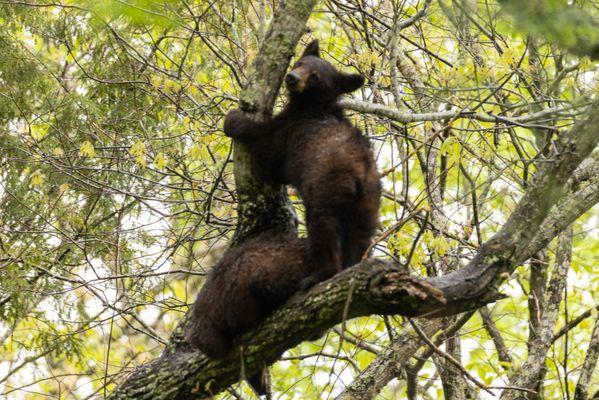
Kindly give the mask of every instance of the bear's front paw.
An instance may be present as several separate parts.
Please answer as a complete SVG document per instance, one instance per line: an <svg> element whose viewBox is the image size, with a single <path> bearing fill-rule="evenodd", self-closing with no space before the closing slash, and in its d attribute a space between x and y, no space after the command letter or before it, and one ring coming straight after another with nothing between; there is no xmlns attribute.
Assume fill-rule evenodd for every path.
<svg viewBox="0 0 599 400"><path fill-rule="evenodd" d="M241 124L247 119L242 112L236 109L232 109L227 115L224 122L224 134L230 137L235 137L239 135L239 129Z"/></svg>

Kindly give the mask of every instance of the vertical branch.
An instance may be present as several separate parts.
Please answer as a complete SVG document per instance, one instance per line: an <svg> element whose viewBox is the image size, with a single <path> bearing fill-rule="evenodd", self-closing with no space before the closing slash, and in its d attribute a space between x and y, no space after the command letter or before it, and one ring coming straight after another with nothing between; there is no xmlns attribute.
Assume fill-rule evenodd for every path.
<svg viewBox="0 0 599 400"><path fill-rule="evenodd" d="M581 373L575 389L574 400L583 400L590 399L589 392L589 386L595 369L599 358L599 315L595 321L595 322L589 345L581 371Z"/></svg>
<svg viewBox="0 0 599 400"><path fill-rule="evenodd" d="M528 345L529 351L528 358L520 368L512 371L510 379L510 386L532 389L538 393L532 399L542 399L543 384L547 370L546 365L547 354L551 346L554 329L559 313L559 308L566 284L567 274L570 267L572 235L572 228L571 226L559 235L556 252L556 259L551 272L551 277L540 300L542 303L539 309L540 316L536 327L537 331L530 335ZM504 391L500 399L518 399L521 393L514 391Z"/></svg>
<svg viewBox="0 0 599 400"><path fill-rule="evenodd" d="M483 326L489 334L494 343L498 356L499 361L502 363L502 366L505 370L511 363L511 356L499 329L497 327L492 317L491 312L488 306L482 306L478 311L482 319Z"/></svg>
<svg viewBox="0 0 599 400"><path fill-rule="evenodd" d="M457 400L467 398L467 392L471 389L468 384L462 371L444 357L440 355L436 354L432 357L441 380L445 400ZM461 363L461 342L459 336L445 338L446 354ZM456 318L447 319L448 323Z"/></svg>
<svg viewBox="0 0 599 400"><path fill-rule="evenodd" d="M542 316L545 310L544 298L547 284L547 273L548 257L543 249L535 255L530 261L530 276L529 281L530 289L528 301L529 319L529 330L528 345L529 351L534 346L539 335L541 324Z"/></svg>
<svg viewBox="0 0 599 400"><path fill-rule="evenodd" d="M253 63L250 78L240 97L240 109L258 121L263 121L270 117L277 95L290 60L293 55L297 43L304 32L307 20L316 2L315 0L305 0L303 1L283 1L274 16L269 29L263 40L258 54ZM238 223L234 241L238 242L260 231L273 228L285 230L294 228L295 219L293 211L285 192L280 186L271 184L257 165L248 151L240 142L234 142L234 171L239 204L238 209Z"/></svg>
<svg viewBox="0 0 599 400"><path fill-rule="evenodd" d="M564 314L565 323L568 324L568 302L567 279L567 273L571 266L573 233L573 226L571 225L558 236L556 255L556 262L558 271L563 271L563 293L565 316ZM563 360L564 378L564 389L566 399L570 400L568 376L568 365L567 360L569 355L568 344L569 334L566 332L564 343L564 356ZM555 280L553 278L549 284L554 285ZM559 310L559 300L557 303L557 307ZM558 283L558 289L560 284ZM549 300L551 302L551 296ZM544 375L541 377L544 379Z"/></svg>

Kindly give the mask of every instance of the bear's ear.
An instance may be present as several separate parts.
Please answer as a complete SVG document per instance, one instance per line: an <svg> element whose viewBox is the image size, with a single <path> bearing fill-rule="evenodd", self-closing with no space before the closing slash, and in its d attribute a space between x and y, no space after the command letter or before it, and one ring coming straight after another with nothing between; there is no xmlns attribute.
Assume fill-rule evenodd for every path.
<svg viewBox="0 0 599 400"><path fill-rule="evenodd" d="M362 75L358 74L352 74L340 73L336 80L338 93L341 94L353 92L359 88L365 83L365 79Z"/></svg>
<svg viewBox="0 0 599 400"><path fill-rule="evenodd" d="M312 40L314 41L310 42L304 51L301 57L311 56L320 57L319 43L318 40Z"/></svg>

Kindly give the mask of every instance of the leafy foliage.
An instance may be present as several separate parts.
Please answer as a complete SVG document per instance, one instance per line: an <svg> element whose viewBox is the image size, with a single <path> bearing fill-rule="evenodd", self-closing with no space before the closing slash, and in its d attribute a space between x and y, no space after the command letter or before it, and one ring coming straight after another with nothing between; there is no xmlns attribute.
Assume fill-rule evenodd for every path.
<svg viewBox="0 0 599 400"><path fill-rule="evenodd" d="M10 398L36 399L42 394L72 398L101 398L130 368L158 355L199 288L203 276L225 247L237 220L230 143L221 132L223 115L234 106L277 2L240 0L236 2L119 0L104 1L72 0L61 3L0 1L0 185L0 392ZM385 189L375 256L393 258L416 274L437 275L461 267L505 221L560 133L574 122L597 95L597 64L583 56L597 57L596 11L589 2L534 1L530 2L424 1L330 1L322 1L309 21L310 37L319 37L325 58L345 68L354 68L367 77L367 88L355 96L364 103L386 106L406 114L423 116L407 123L353 106L352 119L372 139ZM280 398L324 398L338 395L407 328L406 320L373 316L350 321L319 339L290 350L272 369L273 388ZM537 289L548 290L548 279L535 283L527 262L502 289L510 296L492 307L492 321L506 343L512 362L500 361L495 341L478 313L457 333L461 347L450 353L484 383L498 387L507 382L529 356ZM596 271L599 243L596 207L573 225L572 258L563 300L546 307L558 307L557 329L597 306L599 280ZM563 398L574 390L596 317L595 311L551 343L543 388L546 398ZM445 368L438 358L428 356L418 372L417 387L423 398L442 398ZM380 398L405 398L409 384L400 370L380 394ZM555 276L556 242L538 257L549 277ZM240 384L220 397L253 396L249 387ZM594 375L589 393L599 391L599 381ZM442 116L445 111L463 111L458 117ZM510 12L518 4L512 18L502 11L502 3Z"/></svg>

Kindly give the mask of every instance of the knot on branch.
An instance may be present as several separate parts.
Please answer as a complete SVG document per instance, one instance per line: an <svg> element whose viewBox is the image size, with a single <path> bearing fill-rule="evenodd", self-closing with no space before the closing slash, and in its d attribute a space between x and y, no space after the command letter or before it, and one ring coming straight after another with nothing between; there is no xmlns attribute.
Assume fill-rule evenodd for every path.
<svg viewBox="0 0 599 400"><path fill-rule="evenodd" d="M399 311L410 313L410 311L417 312L417 306L427 302L429 306L433 304L443 305L447 302L442 291L424 280L418 277L413 276L406 272L397 270L391 270L387 269L377 274L371 279L369 286L369 291L373 296L375 302L392 306Z"/></svg>

